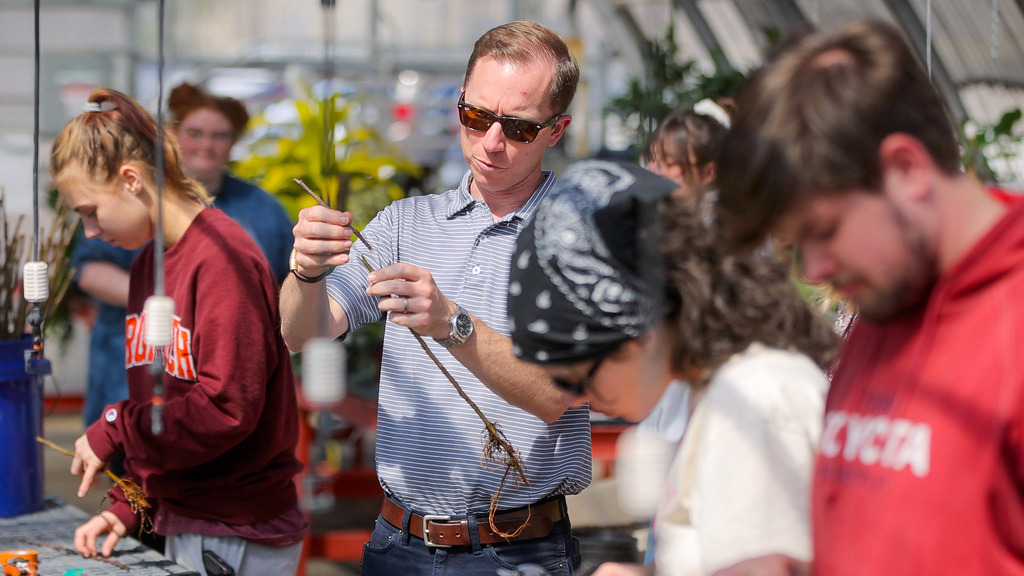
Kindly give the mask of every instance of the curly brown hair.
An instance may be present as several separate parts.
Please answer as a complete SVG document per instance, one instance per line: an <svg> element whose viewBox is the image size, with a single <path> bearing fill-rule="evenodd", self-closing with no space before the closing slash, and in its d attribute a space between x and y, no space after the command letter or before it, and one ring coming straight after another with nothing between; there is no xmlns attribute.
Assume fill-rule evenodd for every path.
<svg viewBox="0 0 1024 576"><path fill-rule="evenodd" d="M678 298L678 306L665 320L677 329L673 353L673 369L687 378L697 389L705 386L713 373L732 356L756 342L772 347L802 352L827 372L835 356L839 340L826 318L805 300L794 283L789 260L777 252L764 247L752 253L730 250L719 234L719 227L707 202L715 202L714 198L673 197L666 200L663 209L660 249L665 259L666 275Z"/></svg>
<svg viewBox="0 0 1024 576"><path fill-rule="evenodd" d="M250 117L244 105L239 101L230 97L220 97L212 95L199 87L188 83L182 83L172 89L168 97L168 109L171 115L171 124L175 126L180 123L194 111L202 109L211 109L221 113L230 123L236 140L244 133Z"/></svg>

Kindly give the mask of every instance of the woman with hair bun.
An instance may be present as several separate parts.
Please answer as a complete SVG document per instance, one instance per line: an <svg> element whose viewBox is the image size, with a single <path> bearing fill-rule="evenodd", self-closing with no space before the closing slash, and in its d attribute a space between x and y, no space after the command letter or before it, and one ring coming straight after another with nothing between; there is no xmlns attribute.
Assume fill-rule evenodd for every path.
<svg viewBox="0 0 1024 576"><path fill-rule="evenodd" d="M203 553L215 553L241 575L295 574L308 524L301 509L294 477L302 468L294 454L298 437L298 409L290 356L279 330L278 286L259 247L236 221L209 206L210 196L198 182L187 177L173 136L163 140L164 176L162 190L156 187L156 153L159 127L152 116L126 95L102 88L91 95L84 112L70 121L56 138L50 158L53 181L63 199L81 218L85 236L130 250L141 249L130 270L125 328L128 398L109 404L76 442L71 472L83 477L77 495L84 496L113 457L123 452L125 475L143 489L151 508L143 511L132 505L119 485L108 492L112 504L75 530L75 548L86 557L110 556L120 538L148 527L167 538L165 555L178 564L204 574ZM165 294L173 300L173 344L164 348L160 402L154 400L153 350L143 337L146 332L145 300L155 292L156 236L162 237ZM161 430L154 431L154 406L162 403Z"/></svg>
<svg viewBox="0 0 1024 576"><path fill-rule="evenodd" d="M185 175L198 181L210 195L212 204L240 224L258 244L269 263L275 280L280 286L288 272L288 261L292 243L291 220L276 198L254 185L231 176L227 171L231 148L245 130L249 117L243 104L235 99L216 97L190 84L181 84L171 91L168 103L172 117L171 128L178 137L181 151L181 168ZM74 280L78 287L96 302L97 312L90 336L87 385L83 421L86 427L99 419L104 407L128 397L128 386L124 370L124 323L128 289L128 269L138 252L107 244L101 239L78 236L72 251L72 266L75 271ZM146 543L160 550L160 540ZM121 469L116 460L112 465L116 473Z"/></svg>
<svg viewBox="0 0 1024 576"><path fill-rule="evenodd" d="M679 194L696 195L717 189L717 173L716 158L720 145L729 125L728 111L718 103L706 99L697 103L693 109L685 108L676 109L663 119L648 141L641 159L643 165L649 170L674 182L680 187Z"/></svg>

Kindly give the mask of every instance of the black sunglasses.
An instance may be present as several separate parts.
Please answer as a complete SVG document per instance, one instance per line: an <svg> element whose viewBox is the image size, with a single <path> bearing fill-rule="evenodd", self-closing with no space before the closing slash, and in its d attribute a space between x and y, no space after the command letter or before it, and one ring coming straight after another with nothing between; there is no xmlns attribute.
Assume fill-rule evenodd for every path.
<svg viewBox="0 0 1024 576"><path fill-rule="evenodd" d="M510 140L521 143L530 143L536 139L541 130L555 124L562 114L557 114L545 122L541 123L514 117L499 116L481 108L464 103L465 94L463 93L458 103L459 117L461 124L471 131L486 132L494 122L499 122L502 128L503 135Z"/></svg>
<svg viewBox="0 0 1024 576"><path fill-rule="evenodd" d="M575 396L582 396L590 385L598 370L602 363L604 356L600 356L593 364L584 377L574 382L567 381L561 378L553 377L552 379L555 385L562 390L567 392Z"/></svg>

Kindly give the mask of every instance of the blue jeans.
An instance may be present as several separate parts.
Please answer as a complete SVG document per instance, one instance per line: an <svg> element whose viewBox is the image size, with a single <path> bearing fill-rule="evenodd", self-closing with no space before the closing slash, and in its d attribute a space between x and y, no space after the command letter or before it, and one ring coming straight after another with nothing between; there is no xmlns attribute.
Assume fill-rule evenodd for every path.
<svg viewBox="0 0 1024 576"><path fill-rule="evenodd" d="M499 569L515 570L520 565L530 563L542 566L553 576L571 576L581 565L579 543L572 535L568 519L558 522L547 537L501 544L434 548L427 547L422 539L410 535L407 528L403 531L378 516L370 541L364 545L360 576L495 576ZM475 529L476 518L469 517L470 528Z"/></svg>

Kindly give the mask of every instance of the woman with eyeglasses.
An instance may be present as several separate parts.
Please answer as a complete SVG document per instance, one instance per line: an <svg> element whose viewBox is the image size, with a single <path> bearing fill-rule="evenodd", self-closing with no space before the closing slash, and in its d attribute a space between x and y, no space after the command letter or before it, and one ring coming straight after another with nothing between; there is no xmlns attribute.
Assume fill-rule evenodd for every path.
<svg viewBox="0 0 1024 576"><path fill-rule="evenodd" d="M660 122L657 129L652 133L640 159L645 168L674 182L678 187L674 193L678 195L701 197L706 204L705 210L712 210L717 193L717 169L715 159L718 147L729 125L729 112L725 107L709 99L704 99L690 108L680 108L673 111ZM652 433L668 442L676 443L681 437L688 421L689 387L682 381L672 381L652 411L639 425L639 432L643 434ZM652 559L654 540L649 539L645 559ZM728 107L732 99L722 99Z"/></svg>
<svg viewBox="0 0 1024 576"><path fill-rule="evenodd" d="M263 251L279 284L288 276L293 224L284 208L276 198L257 186L233 176L229 170L231 150L245 132L249 121L249 115L243 103L231 97L216 96L192 84L182 83L171 90L168 99L168 107L171 117L170 127L177 137L186 174L201 183L214 199L214 207L222 210L242 225Z"/></svg>
<svg viewBox="0 0 1024 576"><path fill-rule="evenodd" d="M648 415L671 380L682 379L691 385L690 421L676 453L655 518L656 551L653 566L604 563L594 575L637 574L702 575L750 557L779 551L803 560L811 557L808 490L827 383L824 371L834 354L837 339L824 318L808 306L791 281L788 264L760 252L749 256L727 252L717 240L715 223L693 198L674 197L675 185L640 168L590 160L573 166L519 239L512 264L508 305L514 352L519 358L542 366L558 386L595 411L637 422Z"/></svg>

